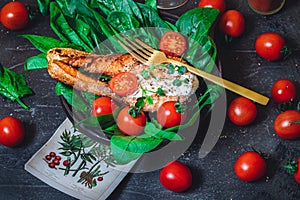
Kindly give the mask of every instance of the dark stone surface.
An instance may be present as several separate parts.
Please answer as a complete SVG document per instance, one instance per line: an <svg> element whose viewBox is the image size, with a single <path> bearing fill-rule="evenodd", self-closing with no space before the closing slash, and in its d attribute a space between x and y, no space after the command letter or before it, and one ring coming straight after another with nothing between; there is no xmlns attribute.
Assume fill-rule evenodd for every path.
<svg viewBox="0 0 300 200"><path fill-rule="evenodd" d="M179 160L183 162L191 168L194 178L192 187L184 193L173 193L163 188L159 182L159 170L147 173L129 174L108 199L141 199L145 200L152 199L201 199L205 200L218 199L270 199L275 200L300 198L300 186L280 167L290 158L296 158L300 156L300 140L291 141L283 140L277 137L273 129L273 122L279 111L276 104L271 101L267 107L258 106L259 111L257 119L253 124L246 127L237 127L227 120L218 143L208 155L202 159L198 158L198 153L200 145L197 139ZM0 26L0 52L2 64L18 73L24 74L29 85L36 94L23 98L24 102L30 106L30 111L23 110L19 105L4 98L0 97L0 118L10 115L16 116L24 122L27 136L23 144L15 148L0 147L0 199L6 200L23 199L72 199L72 198L52 188L25 171L23 166L28 160L51 136L59 125L66 117L59 100L54 91L55 81L50 78L46 70L24 72L23 65L25 59L39 53L26 40L17 36L26 33L53 36L47 16L36 19L24 30L15 32L9 31ZM261 33L268 31L275 31L285 36L287 40L299 49L300 25L300 1L287 0L283 10L273 16L261 16L253 12L248 6L246 1L227 0L227 9L238 9L243 13L246 19L246 30L242 37L236 39L230 44L225 44L222 40L221 34L216 31L216 39L224 77L238 83L269 96L272 84L279 78L288 78L294 81L300 89L299 52L282 61L274 62L265 61L257 56L254 49L255 38ZM233 168L234 162L241 153L253 147L272 156L268 161L268 171L265 177L253 183L246 183L241 181L234 175ZM185 11L197 6L198 1L190 0L185 6L169 12L179 15ZM24 0L23 2L36 9L36 4L34 0ZM228 102L237 95L228 92ZM1 7L9 0L1 0L0 7Z"/></svg>

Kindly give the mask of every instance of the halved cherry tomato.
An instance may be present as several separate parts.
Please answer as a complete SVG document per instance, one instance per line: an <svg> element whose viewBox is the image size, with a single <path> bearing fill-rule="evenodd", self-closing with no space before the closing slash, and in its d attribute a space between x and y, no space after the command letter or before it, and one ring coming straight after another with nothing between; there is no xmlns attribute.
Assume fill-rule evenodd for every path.
<svg viewBox="0 0 300 200"><path fill-rule="evenodd" d="M129 112L129 106L124 107L119 113L117 117L117 124L119 128L124 134L129 135L140 135L143 131L146 124L146 116L143 111L140 111L139 115L135 117L132 116Z"/></svg>
<svg viewBox="0 0 300 200"><path fill-rule="evenodd" d="M120 96L126 96L133 93L137 89L138 85L138 81L137 77L133 74L129 72L121 72L117 74L116 74L108 83L111 90L115 93Z"/></svg>
<svg viewBox="0 0 300 200"><path fill-rule="evenodd" d="M237 37L241 36L244 31L245 27L245 21L244 17L241 12L240 12L236 10L228 10L222 15L219 21L219 29L224 33L232 37Z"/></svg>
<svg viewBox="0 0 300 200"><path fill-rule="evenodd" d="M167 31L162 37L160 41L160 50L169 56L181 56L184 52L186 50L187 44L185 37L181 34L177 32L173 31Z"/></svg>
<svg viewBox="0 0 300 200"><path fill-rule="evenodd" d="M286 111L281 113L275 118L274 125L274 129L278 136L284 139L295 139L300 137L300 112L296 110L288 110Z"/></svg>
<svg viewBox="0 0 300 200"><path fill-rule="evenodd" d="M199 4L198 5L199 8L201 8L205 7L218 9L221 12L219 13L223 13L225 11L226 7L225 1L223 0L200 0Z"/></svg>
<svg viewBox="0 0 300 200"><path fill-rule="evenodd" d="M250 100L244 97L238 97L231 102L228 108L228 116L231 121L235 124L241 126L247 125L251 123L255 120L257 113L257 109L255 104Z"/></svg>
<svg viewBox="0 0 300 200"><path fill-rule="evenodd" d="M293 82L287 79L278 79L273 85L271 90L271 94L274 101L278 103L282 103L292 101L296 96L296 87Z"/></svg>
<svg viewBox="0 0 300 200"><path fill-rule="evenodd" d="M262 156L258 153L253 151L247 151L249 152L245 152L239 156L234 165L234 169L235 173L239 179L249 182L254 181L259 179L265 174L266 170L267 167L266 162Z"/></svg>
<svg viewBox="0 0 300 200"><path fill-rule="evenodd" d="M186 117L186 113L182 111L180 103L175 101L166 101L168 102L164 102L159 108L157 112L157 119L160 124L164 127L167 128L179 125L184 121Z"/></svg>
<svg viewBox="0 0 300 200"><path fill-rule="evenodd" d="M95 99L92 104L92 116L100 116L106 114L111 114L117 106L113 100L111 98L107 97L100 97L96 99Z"/></svg>
<svg viewBox="0 0 300 200"><path fill-rule="evenodd" d="M23 125L21 121L17 118L10 116L9 116L0 120L0 143L3 145L11 147L19 145L23 140L24 138L25 133Z"/></svg>
<svg viewBox="0 0 300 200"><path fill-rule="evenodd" d="M174 161L169 163L161 170L160 175L160 183L167 189L176 192L182 192L186 190L191 186L192 182L192 174L190 170L187 166L182 163L178 161Z"/></svg>
<svg viewBox="0 0 300 200"><path fill-rule="evenodd" d="M285 41L283 37L279 34L274 32L267 32L258 36L255 42L255 48L258 55L263 58L267 60L273 61L278 60L284 55L285 45Z"/></svg>
<svg viewBox="0 0 300 200"><path fill-rule="evenodd" d="M29 15L27 10L25 6L22 2L14 1L15 2L10 2L5 5L1 10L0 20L3 26L11 30L19 30L25 28L25 27L29 21Z"/></svg>

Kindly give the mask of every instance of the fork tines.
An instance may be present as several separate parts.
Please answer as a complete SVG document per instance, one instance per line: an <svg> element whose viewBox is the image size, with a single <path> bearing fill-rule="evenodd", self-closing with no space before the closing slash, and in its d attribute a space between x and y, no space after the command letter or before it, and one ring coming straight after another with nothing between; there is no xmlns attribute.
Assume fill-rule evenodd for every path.
<svg viewBox="0 0 300 200"><path fill-rule="evenodd" d="M138 39L130 39L127 37L126 37L122 36L124 37L119 37L119 40L118 40L121 46L129 53L134 57L144 63L146 63L148 59L152 54L154 49L151 47L147 45Z"/></svg>

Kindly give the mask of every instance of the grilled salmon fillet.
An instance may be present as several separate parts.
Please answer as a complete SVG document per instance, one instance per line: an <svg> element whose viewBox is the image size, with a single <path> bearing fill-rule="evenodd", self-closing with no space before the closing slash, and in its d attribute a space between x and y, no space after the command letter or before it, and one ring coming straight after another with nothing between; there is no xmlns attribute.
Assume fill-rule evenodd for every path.
<svg viewBox="0 0 300 200"><path fill-rule="evenodd" d="M189 72L181 73L177 71L178 67L171 73L166 65L148 66L143 64L129 54L121 54L103 55L93 54L69 48L54 48L47 51L48 67L48 71L51 77L57 80L73 87L78 90L93 93L100 96L107 96L131 106L135 104L138 98L145 95L151 97L154 101L150 103L146 101L143 110L152 112L157 111L161 104L167 101L175 101L179 100L182 104L197 90L199 83L197 77ZM102 82L85 73L81 72L79 68L91 74L102 74L114 77L113 76L121 72L130 72L136 75L138 79L139 86L135 92L124 97L119 97L109 88L107 83ZM164 91L165 95L163 96L155 92L159 88ZM142 73L148 71L150 76L146 77Z"/></svg>

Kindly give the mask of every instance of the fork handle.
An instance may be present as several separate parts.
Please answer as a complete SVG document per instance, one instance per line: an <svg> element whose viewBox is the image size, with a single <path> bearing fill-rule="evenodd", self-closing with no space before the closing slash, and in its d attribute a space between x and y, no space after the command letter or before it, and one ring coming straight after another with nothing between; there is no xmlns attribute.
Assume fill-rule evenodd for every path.
<svg viewBox="0 0 300 200"><path fill-rule="evenodd" d="M185 66L190 72L199 76L209 81L238 94L254 101L258 103L263 105L267 105L269 100L269 98L258 93L254 91L248 89L244 87L232 82L214 75L206 72L197 68L195 68L189 65L176 60L168 59L168 63L169 62L175 65L181 66Z"/></svg>

